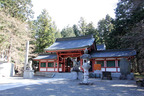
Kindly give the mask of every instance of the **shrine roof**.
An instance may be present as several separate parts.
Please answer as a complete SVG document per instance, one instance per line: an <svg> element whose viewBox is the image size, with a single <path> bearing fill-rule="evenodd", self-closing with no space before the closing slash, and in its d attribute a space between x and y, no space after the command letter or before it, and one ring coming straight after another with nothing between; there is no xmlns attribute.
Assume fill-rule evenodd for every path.
<svg viewBox="0 0 144 96"><path fill-rule="evenodd" d="M106 45L104 44L96 44L97 50L98 51L102 50L106 50Z"/></svg>
<svg viewBox="0 0 144 96"><path fill-rule="evenodd" d="M45 51L49 51L64 50L77 49L86 48L92 45L93 44L95 39L90 35L86 36L74 37L62 38L56 39L55 43L50 46L51 47L45 48Z"/></svg>
<svg viewBox="0 0 144 96"><path fill-rule="evenodd" d="M125 49L121 50L110 50L100 51L96 51L92 53L91 54L92 59L93 58L106 57L124 57L135 56L136 55L136 51L132 49Z"/></svg>
<svg viewBox="0 0 144 96"><path fill-rule="evenodd" d="M40 54L42 55L38 55L35 59L34 57L34 60L47 59L57 59L57 55L55 54Z"/></svg>

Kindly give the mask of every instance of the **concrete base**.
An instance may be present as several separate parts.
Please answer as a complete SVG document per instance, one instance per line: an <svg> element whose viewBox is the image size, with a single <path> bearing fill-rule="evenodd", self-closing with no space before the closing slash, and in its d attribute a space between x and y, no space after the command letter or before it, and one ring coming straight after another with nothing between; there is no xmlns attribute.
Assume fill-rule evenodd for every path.
<svg viewBox="0 0 144 96"><path fill-rule="evenodd" d="M101 78L102 78L102 71L100 70L96 70L92 73L95 74L96 77ZM121 74L122 73L111 73L111 77L114 78L120 78ZM134 75L135 74L131 73L127 76L128 80L132 80L134 77Z"/></svg>
<svg viewBox="0 0 144 96"><path fill-rule="evenodd" d="M34 74L34 70L25 70L23 76L24 79L29 79L33 78Z"/></svg>
<svg viewBox="0 0 144 96"><path fill-rule="evenodd" d="M121 74L122 73L111 73L111 77L114 78L120 78Z"/></svg>
<svg viewBox="0 0 144 96"><path fill-rule="evenodd" d="M134 80L134 74L132 73L125 75L120 75L120 78L118 79L123 80Z"/></svg>
<svg viewBox="0 0 144 96"><path fill-rule="evenodd" d="M102 78L102 71L100 70L95 70L94 73L96 78Z"/></svg>

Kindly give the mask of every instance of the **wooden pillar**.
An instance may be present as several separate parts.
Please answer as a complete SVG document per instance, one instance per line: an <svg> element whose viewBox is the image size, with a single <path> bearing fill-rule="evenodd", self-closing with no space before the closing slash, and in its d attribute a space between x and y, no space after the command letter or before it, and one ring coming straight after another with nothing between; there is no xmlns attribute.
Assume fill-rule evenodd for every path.
<svg viewBox="0 0 144 96"><path fill-rule="evenodd" d="M39 61L39 71L40 73L40 69L41 61Z"/></svg>
<svg viewBox="0 0 144 96"><path fill-rule="evenodd" d="M56 65L56 61L54 59L54 73L55 71Z"/></svg>
<svg viewBox="0 0 144 96"><path fill-rule="evenodd" d="M92 59L92 72L94 72L94 69L95 59Z"/></svg>
<svg viewBox="0 0 144 96"><path fill-rule="evenodd" d="M106 72L106 68L107 66L106 63L107 65L106 59L105 57L104 62L104 67Z"/></svg>
<svg viewBox="0 0 144 96"><path fill-rule="evenodd" d="M48 71L48 60L46 60L46 71Z"/></svg>
<svg viewBox="0 0 144 96"><path fill-rule="evenodd" d="M65 71L65 57L64 59L64 73Z"/></svg>
<svg viewBox="0 0 144 96"><path fill-rule="evenodd" d="M82 71L83 69L82 67L83 63L83 59L80 59L80 67Z"/></svg>
<svg viewBox="0 0 144 96"><path fill-rule="evenodd" d="M117 57L115 61L116 72L118 72L118 62Z"/></svg>
<svg viewBox="0 0 144 96"><path fill-rule="evenodd" d="M59 72L59 54L57 52L57 72Z"/></svg>

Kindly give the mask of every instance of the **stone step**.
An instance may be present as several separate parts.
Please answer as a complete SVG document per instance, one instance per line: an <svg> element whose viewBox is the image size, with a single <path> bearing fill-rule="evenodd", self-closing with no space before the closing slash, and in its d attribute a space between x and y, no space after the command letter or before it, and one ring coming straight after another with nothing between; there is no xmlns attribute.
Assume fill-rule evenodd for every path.
<svg viewBox="0 0 144 96"><path fill-rule="evenodd" d="M73 72L69 73L55 73L54 79L55 78L61 78L72 79L76 79L77 77L77 73L76 72ZM82 79L83 75L84 74L80 72L79 75L79 77L77 78Z"/></svg>
<svg viewBox="0 0 144 96"><path fill-rule="evenodd" d="M54 72L36 72L35 75L38 76L44 76L49 78L53 78L55 74Z"/></svg>
<svg viewBox="0 0 144 96"><path fill-rule="evenodd" d="M36 72L35 75L38 76L44 76L50 78L61 78L72 79L76 79L77 77L77 73L76 72L66 73L61 73L47 72ZM79 77L79 79L83 78L83 73L80 72L79 75L78 79Z"/></svg>
<svg viewBox="0 0 144 96"><path fill-rule="evenodd" d="M71 73L56 73L54 77L55 78L65 78L69 79L73 76L72 75Z"/></svg>

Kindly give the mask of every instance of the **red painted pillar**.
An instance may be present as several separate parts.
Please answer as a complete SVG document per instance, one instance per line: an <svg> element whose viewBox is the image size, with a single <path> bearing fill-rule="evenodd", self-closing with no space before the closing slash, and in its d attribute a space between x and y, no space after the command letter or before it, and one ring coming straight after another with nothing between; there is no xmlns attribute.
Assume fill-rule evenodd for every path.
<svg viewBox="0 0 144 96"><path fill-rule="evenodd" d="M46 71L48 71L48 60L46 60Z"/></svg>
<svg viewBox="0 0 144 96"><path fill-rule="evenodd" d="M64 59L64 67L63 68L65 73L65 57Z"/></svg>
<svg viewBox="0 0 144 96"><path fill-rule="evenodd" d="M57 52L57 72L59 72L59 56Z"/></svg>
<svg viewBox="0 0 144 96"><path fill-rule="evenodd" d="M54 73L55 71L56 65L56 61L54 61Z"/></svg>
<svg viewBox="0 0 144 96"><path fill-rule="evenodd" d="M83 69L82 67L83 63L83 59L80 59L80 67L82 71Z"/></svg>

